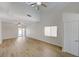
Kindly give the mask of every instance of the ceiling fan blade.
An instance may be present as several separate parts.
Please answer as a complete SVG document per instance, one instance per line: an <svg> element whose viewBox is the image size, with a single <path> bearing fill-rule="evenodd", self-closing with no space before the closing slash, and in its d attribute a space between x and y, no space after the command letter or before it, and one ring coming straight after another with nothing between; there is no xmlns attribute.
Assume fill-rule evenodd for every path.
<svg viewBox="0 0 79 59"><path fill-rule="evenodd" d="M33 17L31 15L27 14L28 17Z"/></svg>
<svg viewBox="0 0 79 59"><path fill-rule="evenodd" d="M42 3L41 5L45 7L46 7L48 6Z"/></svg>
<svg viewBox="0 0 79 59"><path fill-rule="evenodd" d="M36 5L36 3L34 3L29 5L33 6L31 5Z"/></svg>

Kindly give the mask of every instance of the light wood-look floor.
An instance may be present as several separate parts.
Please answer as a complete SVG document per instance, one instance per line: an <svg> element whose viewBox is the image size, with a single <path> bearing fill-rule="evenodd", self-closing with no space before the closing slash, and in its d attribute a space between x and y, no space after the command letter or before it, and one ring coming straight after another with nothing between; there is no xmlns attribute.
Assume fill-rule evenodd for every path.
<svg viewBox="0 0 79 59"><path fill-rule="evenodd" d="M67 57L71 57L74 55L69 55L71 54L60 52L63 50L59 47L54 45L44 42L34 39L28 38L24 38L20 37L16 39L10 39L4 40L2 44L0 44L0 56L3 57L65 57L63 56Z"/></svg>

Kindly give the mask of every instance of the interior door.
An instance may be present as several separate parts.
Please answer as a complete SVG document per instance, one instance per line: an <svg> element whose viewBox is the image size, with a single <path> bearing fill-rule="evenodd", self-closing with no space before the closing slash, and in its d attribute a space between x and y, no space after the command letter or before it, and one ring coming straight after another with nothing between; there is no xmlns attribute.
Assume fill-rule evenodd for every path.
<svg viewBox="0 0 79 59"><path fill-rule="evenodd" d="M72 43L73 37L73 24L69 22L65 23L64 24L64 50L69 53L73 54L73 41Z"/></svg>
<svg viewBox="0 0 79 59"><path fill-rule="evenodd" d="M73 22L73 54L77 56L79 56L79 50L78 52L79 48L79 36L78 38L79 34L79 23L78 25L79 22L75 21L77 22Z"/></svg>
<svg viewBox="0 0 79 59"><path fill-rule="evenodd" d="M65 51L74 55L79 56L79 50L78 52L79 48L79 44L78 39L79 41L78 37L79 39L78 35L79 31L78 33L79 29L78 30L79 26L78 28L78 22L68 22L64 23L64 47Z"/></svg>

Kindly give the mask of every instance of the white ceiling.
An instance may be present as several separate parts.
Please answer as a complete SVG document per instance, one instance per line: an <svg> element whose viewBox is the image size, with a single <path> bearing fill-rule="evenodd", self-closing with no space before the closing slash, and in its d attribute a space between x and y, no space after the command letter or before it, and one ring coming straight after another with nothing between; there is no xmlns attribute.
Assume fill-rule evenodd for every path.
<svg viewBox="0 0 79 59"><path fill-rule="evenodd" d="M68 2L70 3L66 2L45 2L43 3L47 5L47 8L46 8L42 6L40 6L40 10L38 11L32 7L27 5L25 2L0 2L0 20L11 22L17 22L19 20L25 23L34 22L40 21L40 12L46 12L51 11L55 12L53 11L58 12L65 10L71 10L74 6L78 9L79 9L79 3L73 2L75 3L72 3ZM33 15L31 16L33 17L28 17L27 14ZM73 11L75 9L74 7ZM72 5L73 5L73 6L72 7ZM77 6L78 7L76 7L76 6Z"/></svg>
<svg viewBox="0 0 79 59"><path fill-rule="evenodd" d="M35 22L39 21L39 12L35 10L33 10L35 9L30 6L28 6L23 2L0 2L0 20L5 21L10 21L8 22L12 21L10 22L14 21L15 22L19 20L23 22L27 22L25 23L30 22L32 22L30 21ZM31 15L33 17L28 17L27 14Z"/></svg>

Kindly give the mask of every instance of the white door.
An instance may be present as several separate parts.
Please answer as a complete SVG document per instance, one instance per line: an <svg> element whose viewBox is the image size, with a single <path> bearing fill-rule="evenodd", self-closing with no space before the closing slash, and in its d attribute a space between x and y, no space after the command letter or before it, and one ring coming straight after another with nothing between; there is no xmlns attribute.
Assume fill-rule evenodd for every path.
<svg viewBox="0 0 79 59"><path fill-rule="evenodd" d="M79 45L78 38L78 29L79 31L78 26L78 22L68 22L64 23L64 47L65 51L74 55L79 56L78 53L79 53L78 49L79 51L79 47L78 43Z"/></svg>
<svg viewBox="0 0 79 59"><path fill-rule="evenodd" d="M69 53L73 54L73 41L72 43L73 37L73 24L69 22L65 23L64 24L64 50Z"/></svg>
<svg viewBox="0 0 79 59"><path fill-rule="evenodd" d="M73 54L77 56L79 56L79 50L78 52L79 48L79 36L78 38L79 34L79 22L73 22Z"/></svg>

